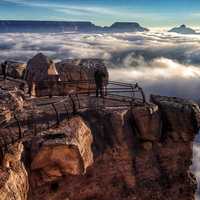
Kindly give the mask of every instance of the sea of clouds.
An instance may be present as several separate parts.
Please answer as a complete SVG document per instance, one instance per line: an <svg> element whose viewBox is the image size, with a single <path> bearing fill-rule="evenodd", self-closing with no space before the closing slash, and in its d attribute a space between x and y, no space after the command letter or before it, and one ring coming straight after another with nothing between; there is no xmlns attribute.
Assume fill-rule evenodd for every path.
<svg viewBox="0 0 200 200"><path fill-rule="evenodd" d="M196 100L200 100L200 35L182 35L173 33L169 33L161 31L152 31L143 33L127 33L89 34L67 33L54 34L54 33L48 34L24 33L0 34L0 61L7 59L22 61L27 61L36 54L41 52L56 60L61 60L69 58L100 58L105 59L108 65L110 74L110 79L114 80L130 82L138 82L144 89L147 95L151 93L189 98ZM200 136L198 136L194 145L194 163L192 168L200 183Z"/></svg>
<svg viewBox="0 0 200 200"><path fill-rule="evenodd" d="M26 61L40 51L54 59L59 60L70 58L101 58L106 60L108 64L110 73L110 78L113 80L117 80L131 82L138 82L144 89L147 94L154 93L158 93L162 95L167 95L176 96L198 100L200 99L200 95L199 91L200 85L200 35L181 35L173 33L169 33L162 31L150 31L152 32L138 33L122 33L92 34L62 33L58 34L52 33L47 34L45 33L16 33L0 34L0 60L10 59L15 60Z"/></svg>

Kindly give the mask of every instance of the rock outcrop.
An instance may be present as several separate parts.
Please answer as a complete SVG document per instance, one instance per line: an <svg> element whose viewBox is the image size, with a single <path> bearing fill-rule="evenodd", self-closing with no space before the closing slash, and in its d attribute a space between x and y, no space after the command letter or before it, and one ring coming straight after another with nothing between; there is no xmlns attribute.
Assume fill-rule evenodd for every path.
<svg viewBox="0 0 200 200"><path fill-rule="evenodd" d="M13 78L18 79L23 79L24 74L26 69L26 64L21 62L11 61L7 61L8 63L7 71L7 75ZM0 74L2 74L1 67L0 69Z"/></svg>
<svg viewBox="0 0 200 200"><path fill-rule="evenodd" d="M9 60L8 65L7 74L11 77L15 78L16 79L23 79L24 74L26 69L26 65L27 64L18 62L10 61Z"/></svg>
<svg viewBox="0 0 200 200"><path fill-rule="evenodd" d="M43 54L39 54L35 56L28 62L25 77L29 86L30 93L34 96L63 96L73 92L88 92L88 90L95 90L94 74L96 69L98 69L104 73L105 77L104 84L106 85L108 82L108 72L107 68L105 64L102 60L98 59L81 59L67 60L54 64L52 60ZM70 84L66 84L66 82L71 82Z"/></svg>
<svg viewBox="0 0 200 200"><path fill-rule="evenodd" d="M8 91L0 88L0 125L3 122L8 122L12 117L14 112L18 112L22 110L24 105L23 94L20 90L16 89L12 91Z"/></svg>
<svg viewBox="0 0 200 200"><path fill-rule="evenodd" d="M104 83L107 84L108 80L108 71L106 66L102 59L75 59L73 60L65 60L60 62L56 64L56 67L58 71L60 76L59 76L61 81L82 81L82 83L80 83L74 87L73 85L67 87L70 89L64 89L67 91L73 90L78 91L86 91L90 90L95 89L94 74L97 69L103 72L105 75Z"/></svg>
<svg viewBox="0 0 200 200"><path fill-rule="evenodd" d="M7 153L5 154L2 166L0 169L0 199L3 200L27 200L29 188L28 175L23 163L21 160L22 155L23 151L23 144L21 143L17 143L10 147Z"/></svg>
<svg viewBox="0 0 200 200"><path fill-rule="evenodd" d="M90 130L84 122L80 117L74 117L68 122L63 123L58 129L51 130L47 132L42 132L41 135L35 138L32 143L31 153L32 153L31 173L33 174L31 176L33 180L39 173L41 176L41 181L38 181L34 184L40 184L38 183L53 181L57 180L63 176L70 174L73 175L82 175L86 173L86 169L93 164L93 155L91 149L91 145L93 141L92 135Z"/></svg>
<svg viewBox="0 0 200 200"><path fill-rule="evenodd" d="M137 199L138 200L175 200L179 199L186 200L193 200L197 184L195 178L189 170L191 165L192 155L192 142L198 130L199 126L200 113L199 108L195 103L181 99L156 96L151 96L153 104L145 104L135 105L130 109L108 109L100 111L90 110L81 113L82 118L84 119L90 128L93 136L92 150L94 161L93 165L87 169L86 173L82 176L76 175L72 176L70 173L66 173L61 179L51 183L45 183L35 188L30 199L52 199L50 200L63 199L83 200L87 199L106 200L112 199L121 200Z"/></svg>
<svg viewBox="0 0 200 200"><path fill-rule="evenodd" d="M94 80L94 73L97 69L101 71L106 74L105 81L108 81L108 71L106 65L103 60L99 59L72 59L70 60L65 60L60 62L56 64L56 67L60 75L60 79L63 81L75 81L79 80L83 81Z"/></svg>
<svg viewBox="0 0 200 200"><path fill-rule="evenodd" d="M27 68L25 74L25 79L27 82L31 91L28 91L34 96L38 96L40 85L44 82L48 82L48 83L53 81L53 82L58 80L58 73L55 67L55 65L53 61L49 58L41 53L38 54L28 61Z"/></svg>

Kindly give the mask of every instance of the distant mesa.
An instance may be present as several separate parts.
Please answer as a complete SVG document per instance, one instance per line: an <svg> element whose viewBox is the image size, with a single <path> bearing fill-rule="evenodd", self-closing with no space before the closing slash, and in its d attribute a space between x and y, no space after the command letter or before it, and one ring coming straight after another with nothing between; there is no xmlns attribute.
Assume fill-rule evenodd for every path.
<svg viewBox="0 0 200 200"><path fill-rule="evenodd" d="M109 32L140 32L149 31L148 29L140 26L141 25L135 22L116 22L109 27L104 27L105 30Z"/></svg>
<svg viewBox="0 0 200 200"><path fill-rule="evenodd" d="M179 26L181 27L176 27L170 30L169 31L169 32L173 32L183 34L196 34L196 31L190 28L183 24L184 25Z"/></svg>
<svg viewBox="0 0 200 200"><path fill-rule="evenodd" d="M138 23L134 22L117 22L108 27L104 27L98 26L90 22L84 21L53 21L32 21L4 20L0 20L0 32L10 33L17 32L32 33L37 32L35 33L46 32L52 33L61 32L89 32L87 33L94 32L139 32L148 31L148 29L141 27Z"/></svg>

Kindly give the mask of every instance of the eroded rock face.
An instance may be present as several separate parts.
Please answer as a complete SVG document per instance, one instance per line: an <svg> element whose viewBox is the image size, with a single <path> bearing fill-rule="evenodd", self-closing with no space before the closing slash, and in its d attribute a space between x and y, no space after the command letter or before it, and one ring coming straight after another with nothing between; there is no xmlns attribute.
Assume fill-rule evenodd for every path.
<svg viewBox="0 0 200 200"><path fill-rule="evenodd" d="M27 64L18 62L10 61L8 63L7 74L12 77L18 79L22 79L24 75L26 69L26 65Z"/></svg>
<svg viewBox="0 0 200 200"><path fill-rule="evenodd" d="M147 104L149 105L144 105L140 107L139 106L135 107L132 108L132 117L135 130L138 134L139 139L145 141L157 141L160 139L161 133L161 126L162 126L160 113L157 105L153 104Z"/></svg>
<svg viewBox="0 0 200 200"><path fill-rule="evenodd" d="M90 130L84 122L80 117L74 117L70 121L63 124L58 129L54 129L47 132L44 132L33 140L31 152L32 152L32 158L31 169L33 174L39 172L42 176L41 178L43 182L55 181L63 176L68 174L75 175L81 175L86 173L86 169L93 164L93 155L91 149L91 145L93 141L92 135ZM33 177L37 175L33 175Z"/></svg>
<svg viewBox="0 0 200 200"><path fill-rule="evenodd" d="M48 80L50 75L56 75L58 74L54 64L52 60L43 54L41 53L38 54L28 61L27 67L26 78L28 82L30 80L36 82L47 80Z"/></svg>
<svg viewBox="0 0 200 200"><path fill-rule="evenodd" d="M87 81L87 83L83 83L74 88L76 90L83 90L94 89L95 87L94 80L94 76L95 70L99 69L101 71L105 74L105 84L107 84L108 80L108 71L106 66L104 62L100 59L76 59L72 60L65 60L56 64L56 67L60 75L60 80L63 81ZM90 81L91 83L89 84L88 82Z"/></svg>
<svg viewBox="0 0 200 200"><path fill-rule="evenodd" d="M198 129L200 126L200 110L198 105L192 101L188 101L183 99L170 97L166 97L151 95L151 101L159 106L162 114L163 128L163 133L166 137L168 136L172 138L175 141L183 140L184 141L193 141L195 135L190 133L197 133Z"/></svg>
<svg viewBox="0 0 200 200"><path fill-rule="evenodd" d="M65 81L78 80L93 80L94 78L94 73L96 69L102 70L102 72L104 72L106 76L105 80L108 80L108 73L107 68L103 60L99 59L73 59L71 60L65 60L58 63L56 65L57 70L59 71L61 80Z"/></svg>
<svg viewBox="0 0 200 200"><path fill-rule="evenodd" d="M58 73L55 67L55 65L53 61L49 58L41 53L38 54L28 61L27 68L25 74L25 79L26 79L28 84L31 89L32 96L33 95L39 96L37 94L39 91L40 93L40 86L41 82L50 81L48 82L54 81L52 82L57 81L58 77Z"/></svg>
<svg viewBox="0 0 200 200"><path fill-rule="evenodd" d="M86 172L83 176L72 176L68 174L55 183L57 190L52 190L52 184L47 184L35 189L31 198L50 199L63 199L83 200L87 199L104 200L116 199L117 200L127 200L131 199L144 200L193 200L196 188L196 181L193 175L188 171L191 165L192 155L192 142L199 126L199 107L191 102L175 98L170 98L153 96L152 100L154 104L135 105L131 109L108 109L101 111L87 111L82 113L82 117L87 123L91 130L93 136L92 151L94 159L94 163ZM42 192L44 195L37 195Z"/></svg>
<svg viewBox="0 0 200 200"><path fill-rule="evenodd" d="M24 105L23 94L22 92L16 89L12 91L8 91L0 88L0 123L4 122L8 122L12 117L14 112L18 112L22 110Z"/></svg>
<svg viewBox="0 0 200 200"><path fill-rule="evenodd" d="M10 147L8 151L5 155L3 161L2 167L0 169L0 199L3 200L27 200L28 193L29 187L28 179L28 175L23 163L21 160L21 158L23 151L23 144L21 143L17 143Z"/></svg>

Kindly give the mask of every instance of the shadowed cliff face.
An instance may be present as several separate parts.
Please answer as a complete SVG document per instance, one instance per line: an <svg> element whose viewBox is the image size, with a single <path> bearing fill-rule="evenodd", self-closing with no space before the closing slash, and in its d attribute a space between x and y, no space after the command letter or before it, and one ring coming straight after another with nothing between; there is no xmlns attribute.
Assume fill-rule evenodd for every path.
<svg viewBox="0 0 200 200"><path fill-rule="evenodd" d="M29 199L48 199L55 200L59 199L82 200L90 199L101 200L108 200L112 199L121 200L137 199L138 200L190 200L194 199L196 187L196 180L189 170L192 163L192 143L199 127L200 113L199 108L195 103L180 99L156 96L152 96L152 104L135 105L130 109L124 109L96 111L97 110L81 112L82 120L90 129L93 140L91 148L93 156L93 163L88 164L85 173L73 175L66 173L51 181L40 180L40 187L36 186L29 197ZM43 171L42 166L39 171L31 170L32 178L37 179L38 174ZM52 148L59 146L55 138L55 142L51 141ZM90 154L80 154L83 161ZM83 135L82 141L88 138ZM52 168L58 166L55 162Z"/></svg>

